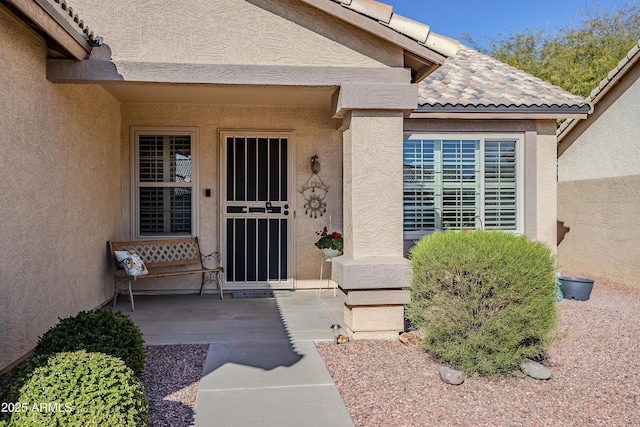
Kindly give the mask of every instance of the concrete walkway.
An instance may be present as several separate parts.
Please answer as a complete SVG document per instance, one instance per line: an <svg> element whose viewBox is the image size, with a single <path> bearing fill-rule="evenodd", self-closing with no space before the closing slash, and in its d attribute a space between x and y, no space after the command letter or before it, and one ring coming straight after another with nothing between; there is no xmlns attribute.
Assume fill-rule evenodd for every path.
<svg viewBox="0 0 640 427"><path fill-rule="evenodd" d="M143 331L145 343L151 345L176 344L209 344L209 350L199 387L195 409L195 427L222 426L333 426L354 426L335 385L314 345L315 340L334 340L330 325L342 322L343 308L341 298L333 298L333 291L300 291L276 298L232 298L228 294L223 301L212 295L136 296L136 312L131 313L125 297L120 297L118 308L130 315Z"/></svg>

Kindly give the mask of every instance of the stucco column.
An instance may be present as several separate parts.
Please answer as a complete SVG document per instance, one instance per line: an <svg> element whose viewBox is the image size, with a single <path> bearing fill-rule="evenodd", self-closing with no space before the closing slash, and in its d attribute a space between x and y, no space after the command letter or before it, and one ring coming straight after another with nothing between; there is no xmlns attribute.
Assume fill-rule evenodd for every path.
<svg viewBox="0 0 640 427"><path fill-rule="evenodd" d="M408 286L410 277L409 261L403 257L403 207L402 203L403 181L403 112L395 110L375 111L351 110L344 116L343 145L344 162L343 167L343 197L345 250L343 256L334 259L332 277L338 284L345 303L344 320L349 334L354 338L396 338L404 327L404 304L409 302Z"/></svg>
<svg viewBox="0 0 640 427"><path fill-rule="evenodd" d="M557 190L556 175L557 141L555 133L555 121L547 121L537 121L536 131L530 131L525 133L525 216L525 234L531 239L544 243L556 252L557 236Z"/></svg>

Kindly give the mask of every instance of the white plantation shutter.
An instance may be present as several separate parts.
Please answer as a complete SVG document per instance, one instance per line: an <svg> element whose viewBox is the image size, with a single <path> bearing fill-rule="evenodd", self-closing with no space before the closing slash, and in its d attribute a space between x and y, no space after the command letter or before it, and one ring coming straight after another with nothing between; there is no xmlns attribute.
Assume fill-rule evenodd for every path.
<svg viewBox="0 0 640 427"><path fill-rule="evenodd" d="M136 227L135 231L137 236L172 235L193 235L193 188L194 184L192 154L193 138L191 134L163 134L159 133L136 133L136 140L137 177L136 188Z"/></svg>
<svg viewBox="0 0 640 427"><path fill-rule="evenodd" d="M437 141L441 147L441 159L440 163L442 171L441 176L442 187L441 194L440 211L442 219L440 229L460 229L464 227L473 227L475 223L475 217L479 215L480 192L479 187L480 182L479 169L479 140L451 140L450 139Z"/></svg>
<svg viewBox="0 0 640 427"><path fill-rule="evenodd" d="M404 163L403 167L404 183L404 230L435 230L437 226L435 216L435 140L419 140L417 141L406 141L404 148Z"/></svg>
<svg viewBox="0 0 640 427"><path fill-rule="evenodd" d="M420 135L409 135L405 138L403 162L404 190L403 198L404 208L404 232L414 236L437 230L472 228L480 228L516 231L518 226L517 215L517 138L492 138L474 135L470 138L463 137L431 138Z"/></svg>
<svg viewBox="0 0 640 427"><path fill-rule="evenodd" d="M485 199L484 206L484 224L486 229L509 230L516 230L516 224L516 141L486 140L484 154L485 163L484 168L484 195Z"/></svg>

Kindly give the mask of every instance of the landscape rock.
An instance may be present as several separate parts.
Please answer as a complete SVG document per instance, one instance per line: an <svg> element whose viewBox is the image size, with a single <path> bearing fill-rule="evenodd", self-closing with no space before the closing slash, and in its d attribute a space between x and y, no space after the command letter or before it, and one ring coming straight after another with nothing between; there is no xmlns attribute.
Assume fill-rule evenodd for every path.
<svg viewBox="0 0 640 427"><path fill-rule="evenodd" d="M440 379L444 382L448 384L455 385L460 385L464 382L465 378L465 374L463 372L455 370L451 368L445 367L440 367L439 372Z"/></svg>
<svg viewBox="0 0 640 427"><path fill-rule="evenodd" d="M421 332L417 331L409 331L411 332L406 332L401 334L399 338L402 343L406 345L420 345L420 343L424 340L424 336Z"/></svg>
<svg viewBox="0 0 640 427"><path fill-rule="evenodd" d="M349 342L349 337L344 335L338 335L338 337L336 339L336 343L339 344L344 344Z"/></svg>
<svg viewBox="0 0 640 427"><path fill-rule="evenodd" d="M521 363L520 367L522 372L530 377L540 380L547 380L551 378L551 372L548 368L541 364L537 362L530 360L526 360Z"/></svg>

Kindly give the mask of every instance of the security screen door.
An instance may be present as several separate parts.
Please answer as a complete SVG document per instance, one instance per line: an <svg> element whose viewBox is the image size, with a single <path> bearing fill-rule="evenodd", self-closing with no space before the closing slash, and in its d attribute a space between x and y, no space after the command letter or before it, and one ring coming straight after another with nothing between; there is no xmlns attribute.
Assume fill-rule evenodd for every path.
<svg viewBox="0 0 640 427"><path fill-rule="evenodd" d="M290 288L290 250L289 241L291 222L289 218L290 214L288 164L290 155L289 136L267 134L243 135L223 135L223 157L226 182L223 188L223 201L225 285L230 289Z"/></svg>

